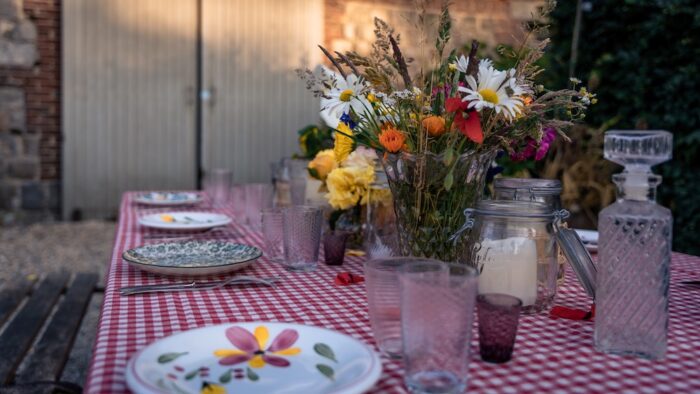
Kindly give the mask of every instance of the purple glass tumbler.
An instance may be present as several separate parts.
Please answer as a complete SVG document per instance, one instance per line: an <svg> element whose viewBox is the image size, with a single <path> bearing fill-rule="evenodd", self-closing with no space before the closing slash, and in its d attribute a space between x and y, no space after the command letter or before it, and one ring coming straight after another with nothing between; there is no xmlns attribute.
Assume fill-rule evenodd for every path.
<svg viewBox="0 0 700 394"><path fill-rule="evenodd" d="M477 311L479 324L479 347L482 360L493 363L505 363L511 359L514 346L522 303L519 298L508 295L491 293L492 294L482 294L477 297Z"/></svg>
<svg viewBox="0 0 700 394"><path fill-rule="evenodd" d="M350 234L349 232L341 231L331 231L323 233L324 259L326 265L343 265L346 247L346 242Z"/></svg>

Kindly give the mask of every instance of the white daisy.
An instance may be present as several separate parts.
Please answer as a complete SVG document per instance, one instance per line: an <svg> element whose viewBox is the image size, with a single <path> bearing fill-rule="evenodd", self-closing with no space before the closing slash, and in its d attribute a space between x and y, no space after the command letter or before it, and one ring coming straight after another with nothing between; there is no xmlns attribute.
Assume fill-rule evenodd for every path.
<svg viewBox="0 0 700 394"><path fill-rule="evenodd" d="M494 109L497 114L502 114L509 120L513 118L521 112L523 104L520 96L526 91L518 85L514 76L515 70L512 69L506 72L497 70L493 68L492 63L485 59L480 62L478 75L476 80L473 76L467 75L466 80L469 87L459 87L459 91L468 94L461 100L469 102L468 108L473 108L479 112L486 108Z"/></svg>
<svg viewBox="0 0 700 394"><path fill-rule="evenodd" d="M458 60L457 59L456 66L456 70L462 73L466 74L467 72L468 67L469 63L469 59L467 58L463 55L462 54Z"/></svg>
<svg viewBox="0 0 700 394"><path fill-rule="evenodd" d="M327 91L321 99L321 118L331 127L337 127L341 117L352 109L357 115L361 116L366 112L371 110L371 105L365 96L367 87L366 81L353 74L351 74L344 78L340 75L329 70L325 71L330 74L330 79L332 87Z"/></svg>

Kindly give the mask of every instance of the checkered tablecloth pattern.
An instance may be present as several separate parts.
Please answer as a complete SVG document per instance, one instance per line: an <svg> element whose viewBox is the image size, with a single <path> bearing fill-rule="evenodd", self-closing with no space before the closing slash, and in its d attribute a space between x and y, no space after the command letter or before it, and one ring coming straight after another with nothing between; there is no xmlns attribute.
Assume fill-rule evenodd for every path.
<svg viewBox="0 0 700 394"><path fill-rule="evenodd" d="M139 350L156 340L176 332L214 324L253 321L277 321L301 323L337 330L375 346L369 322L364 283L343 287L333 285L334 276L342 270L362 274L361 258L351 257L340 267L331 267L321 264L318 270L308 273L291 274L262 257L247 273L264 276L281 275L286 277L276 289L242 288L195 292L165 293L127 297L119 296L118 289L124 286L163 283L171 280L132 268L120 258L123 251L150 241L143 237L151 231L137 225L137 217L159 210L136 205L133 201L134 193L126 193L122 200L120 216L93 356L85 388L88 393L127 392L124 372L129 358ZM655 362L636 358L605 355L593 350L593 322L552 319L546 314L521 317L515 351L512 361L503 365L486 364L479 359L477 341L474 337L468 388L470 392L518 393L523 392L700 392L700 290L677 285L680 280L700 280L700 258L674 253L672 264L668 353L664 360ZM373 393L404 393L401 363L382 357L383 373ZM556 305L587 309L591 303L572 274L568 271L565 285L557 296ZM260 234L242 225L231 224L222 231L211 233L211 237L262 246ZM234 217L233 207L225 206L215 209ZM200 207L182 210L212 210Z"/></svg>

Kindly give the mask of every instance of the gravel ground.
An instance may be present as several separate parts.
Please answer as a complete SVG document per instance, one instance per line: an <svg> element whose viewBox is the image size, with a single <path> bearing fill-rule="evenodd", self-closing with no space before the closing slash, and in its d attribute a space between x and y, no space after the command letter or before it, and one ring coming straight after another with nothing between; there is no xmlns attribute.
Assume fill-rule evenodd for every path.
<svg viewBox="0 0 700 394"><path fill-rule="evenodd" d="M0 228L0 284L7 280L11 280L19 275L39 275L47 272L65 270L73 272L97 272L102 280L111 254L116 226L114 222L100 221L86 221L82 222L66 222L42 223L25 226L8 227Z"/></svg>
<svg viewBox="0 0 700 394"><path fill-rule="evenodd" d="M102 281L111 255L116 226L115 222L99 221L86 221L82 222L64 222L44 223L22 226L0 228L0 287L6 282L10 282L20 276L39 276L52 271L85 272L96 272ZM100 309L103 298L102 293L96 293L91 299L60 380L83 386L92 352ZM18 372L22 372L25 367L24 363L19 366ZM35 390L30 392L41 392L40 388L36 386Z"/></svg>

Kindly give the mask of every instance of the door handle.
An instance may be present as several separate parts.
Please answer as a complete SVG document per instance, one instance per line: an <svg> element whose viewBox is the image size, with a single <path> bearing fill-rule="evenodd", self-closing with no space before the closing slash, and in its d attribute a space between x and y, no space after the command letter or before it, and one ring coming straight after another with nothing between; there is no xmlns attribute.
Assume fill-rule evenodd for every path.
<svg viewBox="0 0 700 394"><path fill-rule="evenodd" d="M211 85L208 89L204 89L200 91L200 99L203 105L205 104L212 108L214 107L216 103L217 93L218 93L216 87L212 86Z"/></svg>

